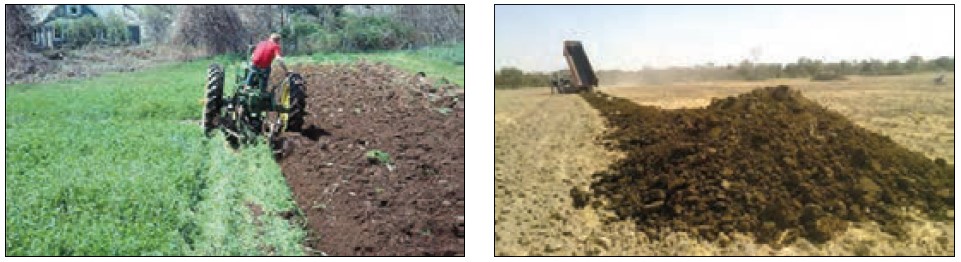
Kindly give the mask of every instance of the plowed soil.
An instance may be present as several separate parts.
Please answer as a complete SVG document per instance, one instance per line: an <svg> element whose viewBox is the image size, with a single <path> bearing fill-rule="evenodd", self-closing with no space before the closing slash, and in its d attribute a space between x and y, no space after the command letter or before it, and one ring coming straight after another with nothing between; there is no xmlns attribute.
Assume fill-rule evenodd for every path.
<svg viewBox="0 0 961 262"><path fill-rule="evenodd" d="M790 243L800 237L816 243L825 242L844 231L851 221L873 221L880 225L882 230L895 236L905 236L905 209L919 210L931 219L943 220L953 207L953 166L942 159L931 160L921 154L906 149L886 137L857 126L838 113L827 110L786 86L756 89L749 93L714 101L704 109L663 110L652 106L641 106L627 100L602 94L584 94L584 98L605 117L610 128L604 137L610 149L625 152L627 156L611 165L607 171L598 172L589 190L574 188L570 193L575 205L610 209L621 220L633 220L649 238L659 238L662 230L685 231L712 241L725 232L744 232L754 234L761 243Z"/></svg>
<svg viewBox="0 0 961 262"><path fill-rule="evenodd" d="M372 64L363 61L355 64L303 66L294 70L304 74L307 99L307 116L300 132L283 133L286 150L278 160L293 192L295 200L303 211L310 231L306 245L329 255L343 256L380 255L464 255L464 96L461 87L431 85L430 81L380 63ZM365 154L377 149L389 154L391 165L368 159Z"/></svg>

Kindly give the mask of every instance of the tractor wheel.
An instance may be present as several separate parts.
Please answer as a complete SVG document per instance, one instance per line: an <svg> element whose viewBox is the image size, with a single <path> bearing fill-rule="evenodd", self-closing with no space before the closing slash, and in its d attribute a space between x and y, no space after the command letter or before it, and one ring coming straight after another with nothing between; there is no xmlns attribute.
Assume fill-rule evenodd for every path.
<svg viewBox="0 0 961 262"><path fill-rule="evenodd" d="M303 78L298 74L291 74L289 81L290 85L289 96L289 106L290 110L287 117L287 121L284 131L300 131L304 122L304 117L306 114L306 96L303 87Z"/></svg>
<svg viewBox="0 0 961 262"><path fill-rule="evenodd" d="M217 64L212 64L208 67L207 74L207 79L205 89L203 124L204 132L209 138L211 130L217 127L217 122L223 103L224 76L224 72L221 66Z"/></svg>

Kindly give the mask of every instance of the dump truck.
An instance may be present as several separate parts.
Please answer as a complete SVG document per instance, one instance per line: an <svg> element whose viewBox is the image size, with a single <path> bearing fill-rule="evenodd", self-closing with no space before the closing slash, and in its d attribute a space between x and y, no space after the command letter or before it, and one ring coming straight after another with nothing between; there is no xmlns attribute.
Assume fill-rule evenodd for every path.
<svg viewBox="0 0 961 262"><path fill-rule="evenodd" d="M598 80L580 41L564 41L563 54L566 60L568 66L568 70L563 70L553 73L550 78L551 88L552 93L556 93L565 94L581 92L591 92L598 84Z"/></svg>

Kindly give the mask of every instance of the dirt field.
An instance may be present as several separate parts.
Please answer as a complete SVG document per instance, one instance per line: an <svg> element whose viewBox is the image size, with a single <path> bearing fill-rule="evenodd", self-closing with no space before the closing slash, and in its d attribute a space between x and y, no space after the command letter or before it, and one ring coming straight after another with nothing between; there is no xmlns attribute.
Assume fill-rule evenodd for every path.
<svg viewBox="0 0 961 262"><path fill-rule="evenodd" d="M591 174L604 169L618 158L617 153L607 152L595 139L603 133L603 122L596 112L578 96L550 96L547 88L495 92L495 255L954 255L954 222L934 222L922 220L908 223L906 237L899 239L885 233L874 223L854 223L842 234L823 244L813 244L804 239L779 248L756 243L753 236L738 234L722 235L717 241L706 241L692 237L685 233L665 233L655 242L637 231L633 223L624 221L605 223L614 214L588 206L583 209L575 209L570 193L573 188L585 188L591 183ZM920 85L919 90L899 90L900 86L924 80L928 76L910 76L897 78L853 79L840 95L831 95L831 83L786 83L801 90L806 95L831 108L845 108L837 110L858 123L884 123L898 118L898 110L927 113L921 124L951 133L943 136L928 136L915 148L932 148L926 153L942 157L953 163L952 144L942 146L937 139L953 138L953 112L943 111L953 107L953 88L949 86ZM668 108L706 106L713 95L732 95L770 83L710 83L634 88L601 88L608 92ZM914 127L893 128L879 125L875 126L900 143L912 135L926 137ZM886 105L904 108L919 101L930 101L919 110L880 107ZM877 95L892 94L887 103L878 102ZM873 94L874 101L866 104L863 94Z"/></svg>
<svg viewBox="0 0 961 262"><path fill-rule="evenodd" d="M460 86L435 86L421 83L412 75L385 64L361 62L349 65L304 66L293 69L304 74L307 97L307 116L301 131L282 134L290 150L283 154L279 162L297 203L304 213L309 232L306 245L315 250L337 256L391 255L396 256L464 256L465 219L464 214L464 113L463 96L457 96ZM368 156L372 149L389 154L389 164L371 160Z"/></svg>

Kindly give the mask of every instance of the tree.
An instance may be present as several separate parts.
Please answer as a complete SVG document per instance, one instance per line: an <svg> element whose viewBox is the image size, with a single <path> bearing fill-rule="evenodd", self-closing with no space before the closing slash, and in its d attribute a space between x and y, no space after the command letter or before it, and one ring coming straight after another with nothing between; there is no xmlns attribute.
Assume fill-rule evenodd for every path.
<svg viewBox="0 0 961 262"><path fill-rule="evenodd" d="M254 44L267 37L269 33L279 32L279 23L275 23L275 18L279 18L279 12L283 9L270 5L241 5L235 7L247 34L243 36L245 43Z"/></svg>
<svg viewBox="0 0 961 262"><path fill-rule="evenodd" d="M176 20L177 27L174 32L173 42L188 47L199 48L201 55L209 56L227 53L235 53L244 50L244 38L246 34L239 17L232 6L216 5L180 5Z"/></svg>
<svg viewBox="0 0 961 262"><path fill-rule="evenodd" d="M885 74L892 75L899 75L904 74L904 70L901 62L897 60L890 60L885 66Z"/></svg>
<svg viewBox="0 0 961 262"><path fill-rule="evenodd" d="M845 60L841 60L838 64L837 62L837 69L836 67L837 72L841 75L848 75L855 74L856 69L855 68L854 64Z"/></svg>
<svg viewBox="0 0 961 262"><path fill-rule="evenodd" d="M141 16L144 22L145 34L149 36L150 40L155 43L162 44L166 43L169 38L170 29L174 16L176 6L166 5L147 5L142 8Z"/></svg>
<svg viewBox="0 0 961 262"><path fill-rule="evenodd" d="M908 72L913 73L921 72L923 70L923 66L924 62L922 57L918 56L914 55L916 56L912 56L905 62L904 67Z"/></svg>
<svg viewBox="0 0 961 262"><path fill-rule="evenodd" d="M5 75L8 82L14 79L40 71L50 66L46 59L38 59L31 57L30 53L26 51L30 46L30 37L33 30L31 24L33 20L32 13L33 6L25 5L5 5Z"/></svg>
<svg viewBox="0 0 961 262"><path fill-rule="evenodd" d="M103 19L103 23L105 30L105 36L111 43L115 44L122 43L126 43L130 38L130 33L127 29L126 23L123 18L119 15L115 13L111 13Z"/></svg>
<svg viewBox="0 0 961 262"><path fill-rule="evenodd" d="M396 12L392 17L394 20L414 30L412 45L419 46L441 44L453 42L462 42L464 39L464 13L463 6L459 5L400 5L395 7Z"/></svg>
<svg viewBox="0 0 961 262"><path fill-rule="evenodd" d="M754 64L750 61L744 58L737 68L737 72L743 79L748 80L759 80L757 75L755 71Z"/></svg>
<svg viewBox="0 0 961 262"><path fill-rule="evenodd" d="M28 48L30 41L30 37L33 31L32 25L31 24L33 20L32 13L33 6L27 5L5 5L5 42L9 55L11 48L16 50Z"/></svg>
<svg viewBox="0 0 961 262"><path fill-rule="evenodd" d="M868 60L862 60L860 66L860 75L881 75L883 72L883 66L884 66L882 61L878 59L872 59Z"/></svg>
<svg viewBox="0 0 961 262"><path fill-rule="evenodd" d="M954 70L954 58L952 57L942 56L932 61L933 66L935 70L943 70L953 72Z"/></svg>
<svg viewBox="0 0 961 262"><path fill-rule="evenodd" d="M511 67L505 67L495 74L495 86L505 88L516 88L520 86L524 75L523 71L519 69Z"/></svg>

